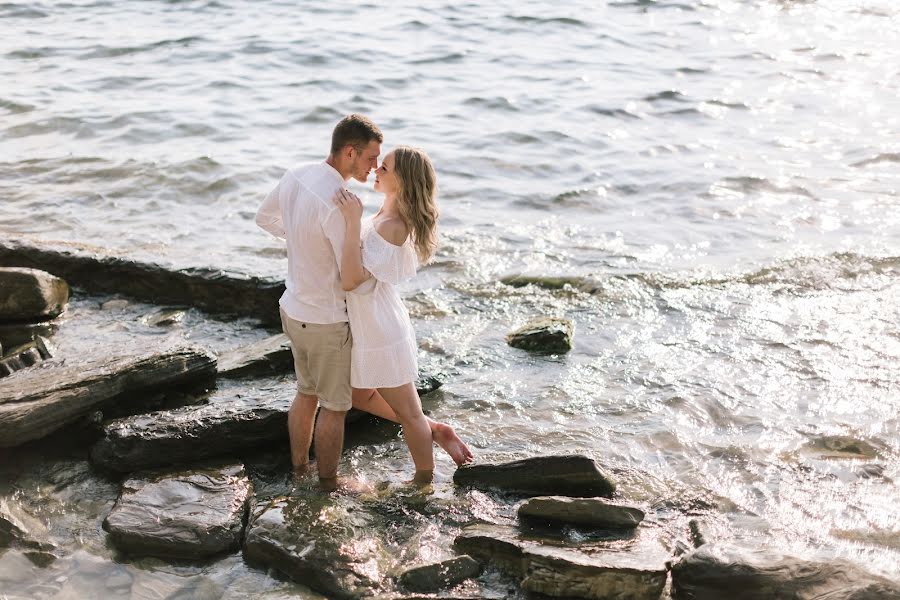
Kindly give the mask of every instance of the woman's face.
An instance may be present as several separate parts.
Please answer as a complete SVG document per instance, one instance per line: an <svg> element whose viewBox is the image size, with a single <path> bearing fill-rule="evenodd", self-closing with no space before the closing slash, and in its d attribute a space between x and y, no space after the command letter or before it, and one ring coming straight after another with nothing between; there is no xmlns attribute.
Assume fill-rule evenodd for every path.
<svg viewBox="0 0 900 600"><path fill-rule="evenodd" d="M399 182L394 167L394 153L390 152L383 160L381 164L376 170L376 175L374 187L375 191L380 192L386 195L391 195L396 194L399 190Z"/></svg>

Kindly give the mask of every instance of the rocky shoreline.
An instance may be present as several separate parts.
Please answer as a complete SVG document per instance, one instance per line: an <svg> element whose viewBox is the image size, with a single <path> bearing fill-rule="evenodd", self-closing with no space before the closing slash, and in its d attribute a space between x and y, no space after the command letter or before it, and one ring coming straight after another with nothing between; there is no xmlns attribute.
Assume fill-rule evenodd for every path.
<svg viewBox="0 0 900 600"><path fill-rule="evenodd" d="M70 286L89 293L114 292L156 303L195 306L216 315L242 315L269 326L276 320L281 283L206 270L174 271L80 250L64 251L4 242L0 247L0 281L29 291L0 296L0 353L11 367L0 378L0 449L48 443L74 432L85 437L93 471L119 483L118 499L101 521L108 543L123 557L155 557L164 561L207 561L238 553L251 566L276 571L330 598L479 598L481 579L498 576L514 585L515 597L531 593L547 597L605 599L822 598L852 600L900 597L900 585L842 561L816 561L761 551L718 538L688 516L661 521L652 508L630 502L618 492L614 472L587 455L531 456L458 468L448 493L380 488L356 493L322 494L310 480L291 480L285 462L261 467L259 449L284 446L290 387L277 392L251 385L259 378L292 371L288 339L279 334L217 354L204 347L111 348L108 355L68 356L50 350L54 321L65 309ZM42 569L65 553L51 541L47 525L15 500L0 500L0 552L17 552ZM508 336L509 344L539 354L563 353L572 347L572 323L546 318L526 325ZM445 527L458 532L445 558L424 561L416 554L417 514L443 515ZM183 405L148 412L140 397L151 392L188 388ZM508 514L490 519L472 508L478 496L489 497ZM444 377L423 372L417 385L422 396L440 387ZM181 316L166 315L159 324L179 322ZM198 396L189 389L213 390Z"/></svg>

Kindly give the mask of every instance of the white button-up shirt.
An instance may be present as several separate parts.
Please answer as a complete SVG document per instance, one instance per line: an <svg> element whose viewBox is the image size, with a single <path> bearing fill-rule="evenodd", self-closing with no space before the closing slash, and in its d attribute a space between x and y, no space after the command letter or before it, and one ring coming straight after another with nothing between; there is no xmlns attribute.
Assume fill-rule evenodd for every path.
<svg viewBox="0 0 900 600"><path fill-rule="evenodd" d="M288 272L285 291L280 300L280 306L290 318L300 321L322 324L347 322L346 294L342 288L339 269L346 227L343 217L331 198L346 184L339 172L325 162L303 164L286 172L279 183L266 197L256 215L256 223L263 229L287 242Z"/></svg>

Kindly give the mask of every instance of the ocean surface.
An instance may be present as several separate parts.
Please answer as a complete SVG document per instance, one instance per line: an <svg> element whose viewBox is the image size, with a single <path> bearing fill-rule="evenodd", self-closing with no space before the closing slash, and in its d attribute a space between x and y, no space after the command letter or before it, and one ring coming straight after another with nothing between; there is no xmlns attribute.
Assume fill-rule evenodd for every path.
<svg viewBox="0 0 900 600"><path fill-rule="evenodd" d="M441 241L437 258L403 289L425 360L453 373L430 413L453 424L483 460L565 452L586 453L618 473L623 496L658 509L654 518L699 511L712 516L724 538L813 558L844 558L882 575L900 579L900 107L900 4L892 0L709 0L418 2L145 1L0 2L0 237L75 245L174 267L213 267L240 273L283 277L286 267L283 245L254 226L254 211L287 167L326 156L334 124L346 113L365 112L385 130L385 151L399 144L420 146L432 156L440 179ZM41 570L0 555L0 586L15 594L75 594L112 577L97 523L54 566ZM275 597L303 592L244 566L239 554L202 568L129 565L128 576L155 591L198 576L227 596L245 589ZM575 348L565 356L533 356L505 345L506 332L541 314L567 317L575 323ZM409 468L400 442L386 452L351 451L360 469ZM502 284L511 275L573 278L563 290ZM90 486L95 511L99 519L115 497L114 483ZM72 522L84 498L69 490L53 504ZM373 213L380 201L369 181L350 184ZM106 587L109 597L140 596L134 587Z"/></svg>

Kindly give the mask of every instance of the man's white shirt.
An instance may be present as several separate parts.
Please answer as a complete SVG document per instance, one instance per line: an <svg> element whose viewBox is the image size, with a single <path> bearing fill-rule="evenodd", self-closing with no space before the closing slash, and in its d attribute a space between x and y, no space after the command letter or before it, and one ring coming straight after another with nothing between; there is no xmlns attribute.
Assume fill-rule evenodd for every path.
<svg viewBox="0 0 900 600"><path fill-rule="evenodd" d="M263 229L287 242L288 272L285 291L280 300L280 306L289 317L298 321L323 324L348 321L345 293L341 285L339 268L346 228L343 217L331 198L346 184L340 173L324 161L302 165L287 171L278 184L266 197L256 215L256 223Z"/></svg>

